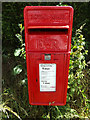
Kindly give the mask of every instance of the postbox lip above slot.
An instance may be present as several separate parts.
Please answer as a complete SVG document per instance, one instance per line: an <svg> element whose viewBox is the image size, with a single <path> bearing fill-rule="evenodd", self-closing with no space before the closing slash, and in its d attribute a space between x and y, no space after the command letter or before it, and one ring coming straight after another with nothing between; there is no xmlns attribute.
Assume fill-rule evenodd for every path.
<svg viewBox="0 0 90 120"><path fill-rule="evenodd" d="M73 7L71 6L27 6L23 9L26 10L34 10L32 9L37 10L54 10L52 9L57 10L64 10L62 9L67 10L73 10Z"/></svg>
<svg viewBox="0 0 90 120"><path fill-rule="evenodd" d="M43 28L48 29L69 29L69 25L65 25L67 26L29 26L26 28L31 29L45 29Z"/></svg>

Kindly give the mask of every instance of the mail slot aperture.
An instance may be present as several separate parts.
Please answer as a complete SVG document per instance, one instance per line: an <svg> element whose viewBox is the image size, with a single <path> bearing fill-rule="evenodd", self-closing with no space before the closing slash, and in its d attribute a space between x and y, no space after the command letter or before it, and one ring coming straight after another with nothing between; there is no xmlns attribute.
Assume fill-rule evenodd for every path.
<svg viewBox="0 0 90 120"><path fill-rule="evenodd" d="M68 29L66 28L55 28L51 27L53 28L34 28L28 29L28 34L29 34L28 38L29 36L28 43L28 51L67 51L68 46L67 42L68 44ZM37 39L35 39L37 34L37 37L38 35Z"/></svg>

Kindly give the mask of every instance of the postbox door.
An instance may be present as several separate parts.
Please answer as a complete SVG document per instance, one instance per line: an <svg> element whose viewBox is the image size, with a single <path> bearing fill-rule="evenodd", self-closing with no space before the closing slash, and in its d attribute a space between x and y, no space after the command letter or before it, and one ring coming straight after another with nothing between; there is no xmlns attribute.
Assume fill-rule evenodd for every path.
<svg viewBox="0 0 90 120"><path fill-rule="evenodd" d="M42 54L38 53L34 53L32 54L28 54L28 58L29 62L28 67L28 71L30 71L30 73L28 77L29 78L28 82L29 92L29 96L30 104L35 105L50 105L48 104L57 105L63 105L66 103L66 99L67 83L67 78L68 74L67 74L68 69L68 65L69 61L68 61L69 56L65 54L59 54L61 53L57 54L55 52L53 59L54 60L42 60ZM55 75L50 77L55 77L51 79L54 80L52 81L56 83L49 82L51 83L49 84L53 84L55 88L51 88L51 91L50 88L49 89L47 84L46 87L47 85L47 89L42 90L42 88L40 88L42 84L41 83L40 78L42 77L46 77L46 80L48 76L45 76L41 75L40 77L40 73L43 71L40 71L40 65L48 65L48 66L52 65L52 68L50 72L49 70L49 75L51 71L52 73L52 70L54 70L53 74ZM49 68L51 67L47 67L45 68ZM48 70L45 71L48 72ZM44 70L44 72L43 75L45 72ZM45 83L45 78L44 81Z"/></svg>

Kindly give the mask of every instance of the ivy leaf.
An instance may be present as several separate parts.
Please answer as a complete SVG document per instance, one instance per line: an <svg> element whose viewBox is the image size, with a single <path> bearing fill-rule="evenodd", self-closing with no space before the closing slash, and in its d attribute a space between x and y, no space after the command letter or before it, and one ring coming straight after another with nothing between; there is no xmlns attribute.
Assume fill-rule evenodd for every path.
<svg viewBox="0 0 90 120"><path fill-rule="evenodd" d="M15 50L14 55L15 56L19 56L21 51L21 49L19 48Z"/></svg>
<svg viewBox="0 0 90 120"><path fill-rule="evenodd" d="M21 65L17 65L17 66L13 68L13 74L16 75L21 73L22 71L22 66Z"/></svg>

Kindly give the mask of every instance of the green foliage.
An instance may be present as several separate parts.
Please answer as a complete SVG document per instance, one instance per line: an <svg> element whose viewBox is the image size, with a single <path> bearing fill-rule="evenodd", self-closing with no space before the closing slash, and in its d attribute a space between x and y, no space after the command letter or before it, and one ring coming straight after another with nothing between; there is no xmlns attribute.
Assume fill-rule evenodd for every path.
<svg viewBox="0 0 90 120"><path fill-rule="evenodd" d="M16 36L19 40L20 44L20 48L16 49L14 53L15 56L19 56L19 54L21 58L23 56L24 59L26 59L25 48L25 44L22 37L22 33L24 29L25 28L21 25L23 24L20 24L18 25L20 29L20 33L18 34L16 34Z"/></svg>
<svg viewBox="0 0 90 120"><path fill-rule="evenodd" d="M69 74L68 89L68 101L66 102L72 101L72 106L76 105L76 108L78 108L78 113L80 110L81 114L82 114L86 116L87 116L88 112L88 108L89 110L88 106L89 102L88 104L88 96L87 91L86 93L88 87L88 83L85 78L84 75L84 71L82 71L86 68L84 67L87 66L85 59L85 55L87 55L88 51L89 50L85 50L85 39L82 34L82 30L85 24L84 24L79 28L81 29L76 30L76 34L75 35L72 39L71 52L70 61ZM79 106L80 108L77 107ZM79 96L79 100L78 98Z"/></svg>
<svg viewBox="0 0 90 120"><path fill-rule="evenodd" d="M21 49L19 48L15 50L14 55L15 56L19 56L19 55L21 51Z"/></svg>
<svg viewBox="0 0 90 120"><path fill-rule="evenodd" d="M15 100L12 94L9 94L9 88L7 91L6 88L3 92L2 96L4 96L4 98L8 96L9 96L7 100L6 98L6 101L0 104L0 112L3 112L4 114L4 118L10 118L9 113L9 112L13 114L15 116L20 120L21 120L20 116L14 111L13 111L11 107L8 106L9 102L13 102L11 101Z"/></svg>
<svg viewBox="0 0 90 120"><path fill-rule="evenodd" d="M13 70L13 74L16 75L21 73L22 71L22 66L20 65L18 65L14 67Z"/></svg>

